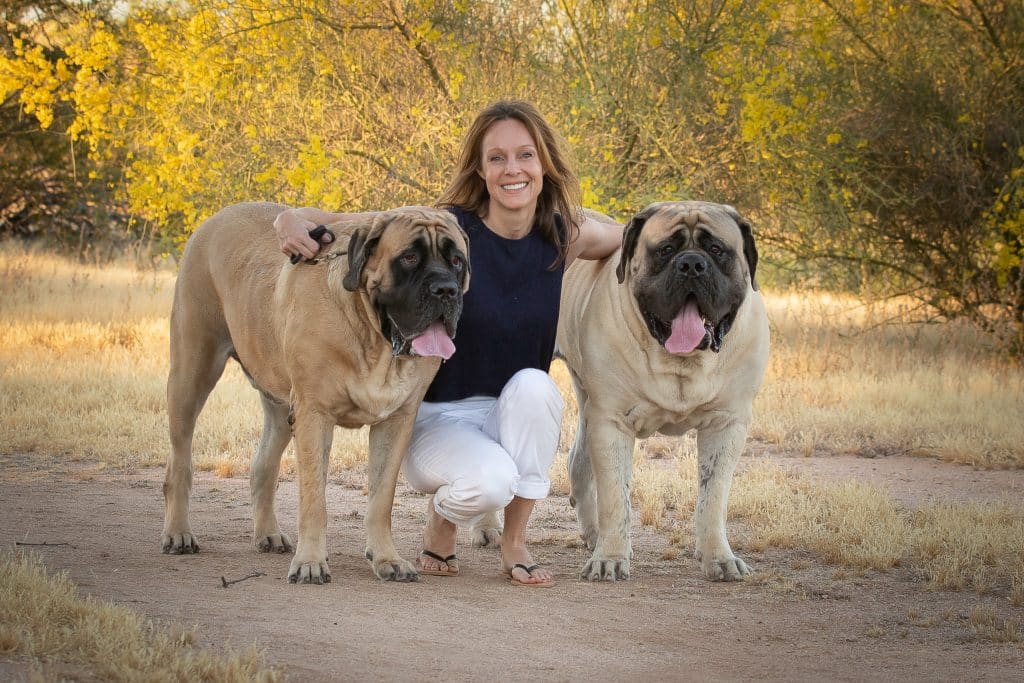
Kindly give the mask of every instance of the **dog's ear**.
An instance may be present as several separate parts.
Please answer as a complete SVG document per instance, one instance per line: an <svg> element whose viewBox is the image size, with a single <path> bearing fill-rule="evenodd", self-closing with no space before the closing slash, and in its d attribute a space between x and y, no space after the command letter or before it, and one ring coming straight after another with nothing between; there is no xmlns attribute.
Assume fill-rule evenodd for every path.
<svg viewBox="0 0 1024 683"><path fill-rule="evenodd" d="M455 220L457 226L465 244L465 250L464 254L465 260L461 287L464 294L468 289L471 273L470 242L468 234L459 223Z"/></svg>
<svg viewBox="0 0 1024 683"><path fill-rule="evenodd" d="M460 226L459 231L462 236L465 249L461 249L457 241L450 236L446 236L441 242L441 254L444 259L451 259L452 255L459 254L463 259L463 268L459 275L459 283L461 291L464 293L468 290L471 273L470 253L468 236Z"/></svg>
<svg viewBox="0 0 1024 683"><path fill-rule="evenodd" d="M647 207L640 212L634 215L624 230L620 258L616 271L617 278L619 283L624 282L628 262L634 255L641 231L647 219L658 209L653 205Z"/></svg>
<svg viewBox="0 0 1024 683"><path fill-rule="evenodd" d="M732 207L727 207L727 211L732 219L736 222L740 229L743 240L743 249L745 258L749 269L752 289L756 291L759 289L755 278L758 256L758 252L755 243L750 222L744 218Z"/></svg>
<svg viewBox="0 0 1024 683"><path fill-rule="evenodd" d="M461 285L462 292L465 294L468 289L470 280L471 272L470 243L469 245L468 235L463 230L463 234L466 247L465 254L464 253L465 258L463 275Z"/></svg>
<svg viewBox="0 0 1024 683"><path fill-rule="evenodd" d="M369 226L361 226L353 232L348 245L348 256L349 268L342 281L343 287L349 291L356 291L360 285L363 271L378 243L382 234L392 218L390 214L384 213L375 217Z"/></svg>

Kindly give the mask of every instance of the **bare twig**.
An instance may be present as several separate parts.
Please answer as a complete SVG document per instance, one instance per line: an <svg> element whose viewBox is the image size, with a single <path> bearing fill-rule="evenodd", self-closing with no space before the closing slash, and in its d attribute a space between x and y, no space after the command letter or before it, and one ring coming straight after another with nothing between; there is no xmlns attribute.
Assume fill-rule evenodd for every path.
<svg viewBox="0 0 1024 683"><path fill-rule="evenodd" d="M429 195L430 193L429 189L408 176L399 172L395 168L379 158L371 154L359 150L351 149L343 149L342 152L346 154L366 159L386 171L388 176L392 177L409 186L419 191Z"/></svg>
<svg viewBox="0 0 1024 683"><path fill-rule="evenodd" d="M39 547L44 546L67 546L76 549L71 543L61 542L53 543L44 541L40 543L26 542L20 542L16 541L15 544L17 546L35 546Z"/></svg>
<svg viewBox="0 0 1024 683"><path fill-rule="evenodd" d="M426 43L418 38L409 25L405 15L403 5L392 0L389 4L391 11L393 25L402 35L408 44L413 48L427 68L435 85L449 104L454 103L454 99L448 87L447 80L443 77L437 64L435 56Z"/></svg>
<svg viewBox="0 0 1024 683"><path fill-rule="evenodd" d="M248 575L238 579L230 580L226 580L224 576L221 575L222 587L226 588L233 584L239 583L245 580L258 577L266 576L265 572L255 571Z"/></svg>

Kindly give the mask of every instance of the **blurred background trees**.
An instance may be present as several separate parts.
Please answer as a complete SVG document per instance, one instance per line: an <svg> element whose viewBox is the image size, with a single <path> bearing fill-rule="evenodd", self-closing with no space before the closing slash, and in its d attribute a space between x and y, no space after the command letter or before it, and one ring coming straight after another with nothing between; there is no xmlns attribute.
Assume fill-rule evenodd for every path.
<svg viewBox="0 0 1024 683"><path fill-rule="evenodd" d="M906 293L921 304L920 317L968 317L1024 349L1024 5L1017 0L925 0L911 3L876 0L489 0L469 0L99 2L2 0L0 48L0 233L42 236L82 250L100 238L145 240L171 252L201 220L229 202L256 199L357 210L433 201L447 180L463 130L480 109L499 97L532 100L565 136L576 156L586 204L623 220L650 201L696 197L732 203L755 222L773 283L843 288L872 297Z"/></svg>

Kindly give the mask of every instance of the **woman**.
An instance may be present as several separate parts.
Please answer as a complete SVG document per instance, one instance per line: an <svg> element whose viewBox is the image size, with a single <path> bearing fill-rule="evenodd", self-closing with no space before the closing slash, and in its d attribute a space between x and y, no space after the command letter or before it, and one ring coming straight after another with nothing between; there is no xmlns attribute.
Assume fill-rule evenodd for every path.
<svg viewBox="0 0 1024 683"><path fill-rule="evenodd" d="M504 100L484 109L471 126L462 147L454 179L436 204L451 211L469 235L473 274L458 328L458 351L442 365L421 406L403 471L410 486L432 496L418 567L421 574L457 576L456 540L458 525L474 525L504 508L501 550L503 569L514 585L546 587L555 583L551 571L534 563L526 545L526 528L537 499L545 498L551 485L547 475L557 451L563 404L557 387L547 373L554 348L562 273L576 258L601 259L612 253L621 243L622 228L585 217L580 209L578 182L568 163L562 141L531 103ZM321 246L307 234L315 225L335 221L334 214L304 207L283 212L275 223L282 251L312 259Z"/></svg>

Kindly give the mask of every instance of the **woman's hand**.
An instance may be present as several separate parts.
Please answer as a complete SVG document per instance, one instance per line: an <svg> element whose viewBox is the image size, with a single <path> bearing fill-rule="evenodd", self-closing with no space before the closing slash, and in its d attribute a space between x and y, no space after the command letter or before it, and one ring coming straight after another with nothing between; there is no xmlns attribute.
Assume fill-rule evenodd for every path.
<svg viewBox="0 0 1024 683"><path fill-rule="evenodd" d="M324 234L318 242L310 237L309 232L319 224L317 220L331 216L317 209L307 208L287 209L277 216L273 224L279 243L282 252L290 256L296 254L307 260L315 258L322 245L331 243L334 239L329 232Z"/></svg>

